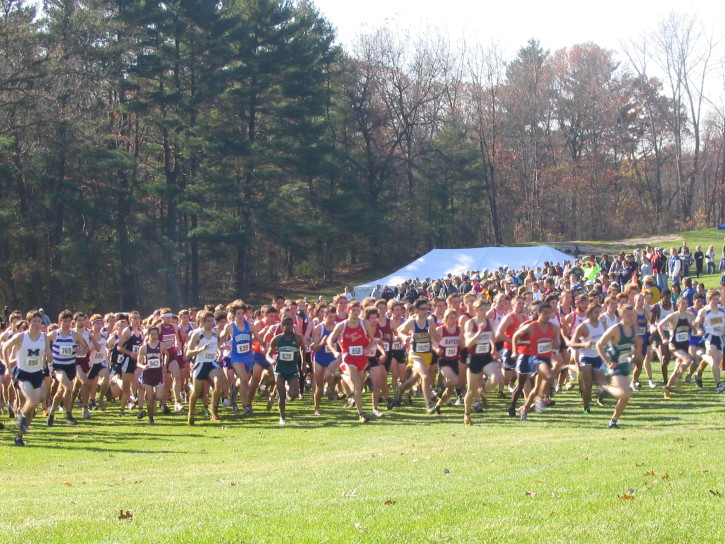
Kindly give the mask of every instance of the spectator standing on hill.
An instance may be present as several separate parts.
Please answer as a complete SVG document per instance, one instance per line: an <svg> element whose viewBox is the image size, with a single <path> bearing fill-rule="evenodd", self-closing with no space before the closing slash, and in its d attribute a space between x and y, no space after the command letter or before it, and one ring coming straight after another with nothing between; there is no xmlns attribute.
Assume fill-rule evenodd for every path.
<svg viewBox="0 0 725 544"><path fill-rule="evenodd" d="M704 254L700 245L696 245L695 252L693 255L695 265L696 273L696 277L698 278L703 275L704 261Z"/></svg>

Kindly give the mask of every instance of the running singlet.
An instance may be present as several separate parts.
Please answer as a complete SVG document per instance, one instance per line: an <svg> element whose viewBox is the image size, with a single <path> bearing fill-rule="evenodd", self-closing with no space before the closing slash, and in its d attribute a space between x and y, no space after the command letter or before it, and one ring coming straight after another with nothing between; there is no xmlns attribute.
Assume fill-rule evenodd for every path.
<svg viewBox="0 0 725 544"><path fill-rule="evenodd" d="M449 332L445 326L440 327L441 337L439 344L439 356L446 360L458 360L460 357L460 327L456 325L453 333Z"/></svg>
<svg viewBox="0 0 725 544"><path fill-rule="evenodd" d="M609 350L608 350L613 362L621 364L628 363L632 355L636 330L633 330L633 335L627 336L624 332L624 326L620 323L618 325L620 337L620 342L617 344L610 343Z"/></svg>
<svg viewBox="0 0 725 544"><path fill-rule="evenodd" d="M511 323L504 332L505 337L506 335L506 340L504 340L504 348L510 352L512 351L511 339L513 335L518 329L525 320L525 318L521 318L514 312L512 312L507 315L511 316Z"/></svg>
<svg viewBox="0 0 725 544"><path fill-rule="evenodd" d="M232 362L249 362L252 358L252 339L251 328L245 318L244 329L240 329L237 327L235 322L232 322L232 341L230 358Z"/></svg>
<svg viewBox="0 0 725 544"><path fill-rule="evenodd" d="M90 356L90 364L93 365L98 364L102 364L106 363L108 358L107 349L107 340L103 334L101 334L98 342L99 346L98 350L94 349L91 342L88 343L91 347Z"/></svg>
<svg viewBox="0 0 725 544"><path fill-rule="evenodd" d="M725 314L721 310L713 311L709 308L706 311L703 323L703 329L707 337L722 336L725 332Z"/></svg>
<svg viewBox="0 0 725 544"><path fill-rule="evenodd" d="M345 320L342 331L338 339L338 342L341 348L343 362L348 363L366 364L367 360L364 351L369 342L367 334L363 326L362 321L359 321L357 327L350 327Z"/></svg>
<svg viewBox="0 0 725 544"><path fill-rule="evenodd" d="M636 321L637 335L641 337L646 339L649 335L648 321L645 313L639 314L638 312Z"/></svg>
<svg viewBox="0 0 725 544"><path fill-rule="evenodd" d="M603 335L605 331L604 323L598 320L596 326L592 325L590 321L585 322L589 335L581 341L585 342L591 342L590 346L585 348L581 348L579 352L580 359L583 358L598 358L599 356L595 345L597 342Z"/></svg>
<svg viewBox="0 0 725 544"><path fill-rule="evenodd" d="M31 340L29 332L24 332L22 341L17 352L17 369L24 372L38 372L43 370L44 366L46 343L46 337L45 333L40 332L38 341Z"/></svg>
<svg viewBox="0 0 725 544"><path fill-rule="evenodd" d="M374 340L378 339L382 339L382 335L380 330L376 328L376 330L374 334L374 338L370 340L365 349L365 356L369 358L375 358L377 354L378 348L378 344Z"/></svg>
<svg viewBox="0 0 725 544"><path fill-rule="evenodd" d="M335 360L335 356L331 352L326 340L319 350L315 351L314 360L319 364L326 367ZM327 330L323 322L316 326L319 328L321 340L327 338L332 332L332 330Z"/></svg>
<svg viewBox="0 0 725 544"><path fill-rule="evenodd" d="M548 325L548 329L544 332L537 321L533 321L533 333L529 337L529 344L524 347L524 353L531 356L535 356L541 358L551 358L555 345L556 338L554 334L555 328L550 322Z"/></svg>
<svg viewBox="0 0 725 544"><path fill-rule="evenodd" d="M195 365L210 363L215 363L216 359L218 342L217 335L212 332L212 338L207 338L202 329L198 329L193 332L199 337L198 347L206 347L203 351L199 353L195 356Z"/></svg>
<svg viewBox="0 0 725 544"><path fill-rule="evenodd" d="M379 321L377 325L377 330L380 334L385 352L388 353L391 351L393 344L393 336L390 319L385 318L385 325L381 326Z"/></svg>
<svg viewBox="0 0 725 544"><path fill-rule="evenodd" d="M154 348L149 344L146 345L146 363L148 369L157 369L161 368L162 364L162 360L160 343L156 343L158 344Z"/></svg>
<svg viewBox="0 0 725 544"><path fill-rule="evenodd" d="M297 336L293 334L290 340L285 339L284 333L277 336L277 370L281 369L281 368L297 370L297 367L300 361L299 347L300 347L297 341Z"/></svg>
<svg viewBox="0 0 725 544"><path fill-rule="evenodd" d="M52 344L53 365L62 365L75 364L76 356L76 347L72 332L71 330L65 338L61 336L61 331L57 330L56 337Z"/></svg>
<svg viewBox="0 0 725 544"><path fill-rule="evenodd" d="M690 321L686 318L679 318L674 328L671 332L670 339L670 343L674 346L676 350L682 350L686 352L688 351L691 330Z"/></svg>
<svg viewBox="0 0 725 544"><path fill-rule="evenodd" d="M429 330L429 321L426 319L424 327L419 327L416 318L414 321L414 332L413 341L411 347L411 352L414 354L427 354L432 352L431 336Z"/></svg>
<svg viewBox="0 0 725 544"><path fill-rule="evenodd" d="M483 331L478 338L473 348L469 348L469 355L474 356L479 356L490 355L492 351L491 349L493 332L492 332L490 323L487 318L484 324L478 324L474 319L474 324L477 328L476 332ZM510 349L510 342L508 349Z"/></svg>

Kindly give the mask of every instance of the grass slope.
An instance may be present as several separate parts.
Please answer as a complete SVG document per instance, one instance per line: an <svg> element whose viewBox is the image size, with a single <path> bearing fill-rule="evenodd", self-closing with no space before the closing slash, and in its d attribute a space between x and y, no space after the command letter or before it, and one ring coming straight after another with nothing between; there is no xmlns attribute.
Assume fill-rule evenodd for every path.
<svg viewBox="0 0 725 544"><path fill-rule="evenodd" d="M495 399L487 413L474 415L475 427L463 427L460 407L449 407L442 416L424 416L421 402L388 413L381 420L359 425L353 412L328 401L323 418L314 418L307 403L293 403L288 427L278 427L276 413L260 411L249 420L224 412L222 425L202 421L190 429L181 414L159 417L157 426L150 427L132 417L119 418L115 407L75 427L45 427L39 418L31 428L26 449L13 448L9 430L0 432L0 532L3 543L86 542L256 543L303 542L611 542L618 538L646 542L721 542L722 514L725 510L725 458L723 432L724 395L716 395L710 379L703 391L685 385L665 404L658 389L638 392L621 420L622 430L606 430L612 404L583 416L577 392L558 394L557 404L547 415L531 415L528 423L505 417L503 400ZM120 509L131 512L132 518L119 520Z"/></svg>

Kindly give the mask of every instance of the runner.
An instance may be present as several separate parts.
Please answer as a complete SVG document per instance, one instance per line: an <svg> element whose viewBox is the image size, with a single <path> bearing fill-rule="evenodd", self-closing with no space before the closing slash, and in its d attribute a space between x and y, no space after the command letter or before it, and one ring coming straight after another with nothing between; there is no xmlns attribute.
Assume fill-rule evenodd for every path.
<svg viewBox="0 0 725 544"><path fill-rule="evenodd" d="M471 426L472 422L470 416L472 405L475 412L481 411L480 404L480 391L485 387L483 379L484 375L495 376L494 380L502 380L497 362L498 354L495 349L492 321L486 317L489 315L490 303L480 298L474 303L473 308L475 315L466 322L464 341L468 351L467 382L468 386L464 400L464 424ZM499 329L506 325L506 318L499 324Z"/></svg>
<svg viewBox="0 0 725 544"><path fill-rule="evenodd" d="M139 402L138 419L142 419L148 412L148 424L153 426L157 402L164 402L166 392L163 382L163 374L168 351L159 340L159 327L154 325L148 328L146 332L146 342L139 348L137 358L137 365L141 372L138 380L144 388L147 406L147 411L143 411L143 406Z"/></svg>
<svg viewBox="0 0 725 544"><path fill-rule="evenodd" d="M671 389L679 379L681 375L690 365L692 361L689 352L690 337L692 332L692 326L694 319L692 313L688 311L688 299L684 296L679 298L676 305L677 311L667 316L657 324L657 330L662 338L667 337L664 333L665 327L670 328L670 335L669 339L670 347L670 353L674 355L676 364L670 377L663 389L664 400L669 400L671 397Z"/></svg>
<svg viewBox="0 0 725 544"><path fill-rule="evenodd" d="M60 328L46 336L48 350L52 352L53 378L58 384L58 389L53 398L52 404L48 412L47 425L53 426L56 413L62 401L65 414L65 423L73 425L78 424L72 414L72 406L73 382L76 376L76 355L88 353L88 347L83 337L71 328L73 315L69 310L65 310L59 314Z"/></svg>
<svg viewBox="0 0 725 544"><path fill-rule="evenodd" d="M631 390L629 386L629 376L632 358L641 357L642 341L637 335L636 324L636 313L633 306L625 304L620 310L620 323L610 327L596 343L597 351L608 368L607 373L610 377L610 386L603 386L607 392L618 399L613 415L607 428L619 428L618 422L631 396Z"/></svg>
<svg viewBox="0 0 725 544"><path fill-rule="evenodd" d="M76 312L73 319L75 332L80 334L89 350L83 355L76 354L76 369L75 392L79 394L83 419L90 419L89 400L90 392L92 385L89 375L91 369L90 360L90 351L100 347L92 340L86 327L87 315L81 312Z"/></svg>
<svg viewBox="0 0 725 544"><path fill-rule="evenodd" d="M437 329L440 336L438 356L438 361L445 388L434 407L428 410L428 414L441 413L441 407L445 405L460 384L460 371L459 367L461 347L465 346L462 326L457 325L458 313L454 308L448 308L444 315L444 324Z"/></svg>
<svg viewBox="0 0 725 544"><path fill-rule="evenodd" d="M195 425L195 410L196 402L203 392L205 383L209 382L213 389L210 407L210 420L214 422L220 421L218 411L222 387L222 378L219 366L216 361L218 349L218 338L214 330L214 314L210 311L204 311L198 312L197 321L199 328L193 331L186 348L186 355L189 361L193 361L193 389L189 399L188 425Z"/></svg>
<svg viewBox="0 0 725 544"><path fill-rule="evenodd" d="M313 402L316 416L321 416L320 402L324 391L325 384L327 384L328 398L332 399L335 389L335 378L339 366L339 362L327 344L327 338L335 329L337 315L335 306L322 308L323 321L316 325L313 329L311 341L314 354L314 381Z"/></svg>
<svg viewBox="0 0 725 544"><path fill-rule="evenodd" d="M100 386L100 396L98 405L104 412L106 408L105 400L110 386L110 374L108 361L107 338L102 332L103 324L103 317L99 314L94 314L91 318L91 329L89 336L91 342L90 363L90 370L88 374L88 379L90 383L89 398L89 408L94 410L96 405L95 398L97 392Z"/></svg>
<svg viewBox="0 0 725 544"><path fill-rule="evenodd" d="M16 387L22 395L24 402L17 412L17 419L18 431L14 439L15 446L26 446L23 436L27 433L37 406L46 398L46 387L43 371L47 362L52 356L45 334L40 330L43 324L42 315L39 311L31 311L25 316L30 328L26 331L15 335L3 344L2 349L3 359L9 363ZM66 332L70 330L69 325Z"/></svg>
<svg viewBox="0 0 725 544"><path fill-rule="evenodd" d="M547 394L553 375L553 367L551 359L553 354L555 344L559 342L560 336L559 327L549 322L554 311L548 301L534 306L534 313L535 321L523 325L513 336L512 343L515 349L518 343L526 343L523 347L526 358L520 358L519 363L523 369L518 374L528 374L535 373L535 382L533 387L519 411L522 421L527 420L529 410L533 404L537 413L546 413L544 398Z"/></svg>
<svg viewBox="0 0 725 544"><path fill-rule="evenodd" d="M639 379L643 366L647 375L650 389L656 388L656 384L653 379L651 366L651 362L653 355L653 349L650 338L650 324L651 319L650 310L648 302L651 298L651 294L647 291L636 296L634 305L636 314L637 334L642 341L642 358L635 359L635 368L630 386L633 391L639 390L641 386Z"/></svg>
<svg viewBox="0 0 725 544"><path fill-rule="evenodd" d="M366 369L372 383L372 409L371 414L375 417L382 417L383 413L377 408L382 395L386 402L390 400L389 395L389 390L387 384L387 373L385 367L385 362L387 359L387 352L384 346L382 336L382 331L378 328L379 320L378 308L372 307L365 308L365 325L367 334L369 341L365 349L365 355L368 360Z"/></svg>
<svg viewBox="0 0 725 544"><path fill-rule="evenodd" d="M294 332L294 320L290 317L285 317L281 324L283 332L275 336L270 343L266 356L270 364L274 364L274 371L276 379L276 387L280 417L279 424L284 426L287 422L286 417L286 398L288 394L292 400L298 397L299 389L299 363L303 355L303 349L304 345L302 337Z"/></svg>
<svg viewBox="0 0 725 544"><path fill-rule="evenodd" d="M580 370L581 388L582 401L585 414L591 414L590 407L593 382L601 387L605 384L604 369L604 364L596 349L596 342L601 338L605 331L604 324L599 319L602 308L599 304L594 303L589 305L585 313L588 319L576 328L573 335L569 346L577 350Z"/></svg>
<svg viewBox="0 0 725 544"><path fill-rule="evenodd" d="M707 305L699 311L695 324L704 333L706 350L706 354L703 358L697 373L696 380L698 387L702 387L702 375L705 367L710 363L716 386L716 390L719 394L725 390L720 380L721 365L723 360L723 347L725 347L725 340L723 336L725 332L725 313L720 305L721 295L717 289L710 289L706 294Z"/></svg>
<svg viewBox="0 0 725 544"><path fill-rule="evenodd" d="M167 307L160 309L160 317L162 321L159 326L160 332L160 338L164 346L168 350L167 368L168 374L171 378L171 383L175 405L173 409L177 412L183 411L182 396L182 391L185 378L188 374L181 350L182 342L182 333L178 325L173 324L173 315L171 309ZM164 398L164 407L166 402Z"/></svg>
<svg viewBox="0 0 725 544"><path fill-rule="evenodd" d="M428 315L429 304L427 299L418 298L413 305L414 315L408 318L398 329L398 336L402 339L404 344L409 344L409 356L413 372L411 378L399 386L396 395L399 403L403 393L419 379L422 383L423 394L427 411L431 408L432 385L429 370L433 363L433 357L432 344L440 340L440 335L436 327L435 319Z"/></svg>
<svg viewBox="0 0 725 544"><path fill-rule="evenodd" d="M131 410L137 401L140 408L144 404L139 397L139 391L138 376L141 372L137 367L138 350L143 342L143 331L141 328L141 320L139 312L134 311L129 314L130 323L120 335L117 347L116 348L119 354L119 358L121 374L121 382L122 388L121 395L119 416L125 416L126 406Z"/></svg>
<svg viewBox="0 0 725 544"><path fill-rule="evenodd" d="M503 377L504 383L508 386L509 392L514 393L513 385L516 383L517 376L516 369L516 361L517 355L514 351L511 343L513 335L518 329L528 318L526 311L525 301L525 297L517 296L514 302L514 310L504 317L496 331L496 339L504 344L501 353L501 357L503 369Z"/></svg>

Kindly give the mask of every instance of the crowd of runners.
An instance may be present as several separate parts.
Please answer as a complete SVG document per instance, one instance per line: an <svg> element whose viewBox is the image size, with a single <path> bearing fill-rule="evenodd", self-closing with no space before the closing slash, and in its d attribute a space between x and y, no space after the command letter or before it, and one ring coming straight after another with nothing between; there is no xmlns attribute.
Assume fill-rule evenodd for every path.
<svg viewBox="0 0 725 544"><path fill-rule="evenodd" d="M346 399L362 424L415 399L433 416L450 407L461 412L464 425L473 425L474 415L488 409L491 394L506 400L508 415L525 421L531 412L546 413L558 391L578 388L584 414L589 414L593 403L603 406L607 396L616 399L609 428L615 428L633 393L639 389L643 371L649 388L661 387L664 400L671 399L673 386L681 380L703 388L703 372L710 366L714 382L713 392L723 392L720 376L723 363L725 315L721 301L725 286L707 291L681 266L676 276L661 274L655 263L663 248L647 248L638 255L587 257L573 263L549 263L535 269L483 271L433 280L411 280L398 286L379 286L363 301L355 301L347 291L330 301L286 300L280 295L258 310L240 300L199 310L160 308L144 319L138 311L90 315L64 310L54 324L41 310L10 313L6 330L0 336L0 406L16 423L15 445L22 446L32 420L42 413L48 427L60 420L77 425L76 415L89 420L95 410L116 410L153 424L158 413L185 412L187 424L194 425L202 409L211 421L220 421L220 408L252 418L260 404L269 411L277 403L280 426L287 423L286 405L290 401L309 403L312 414L322 417L323 399ZM652 371L654 358L659 361L661 375Z"/></svg>

